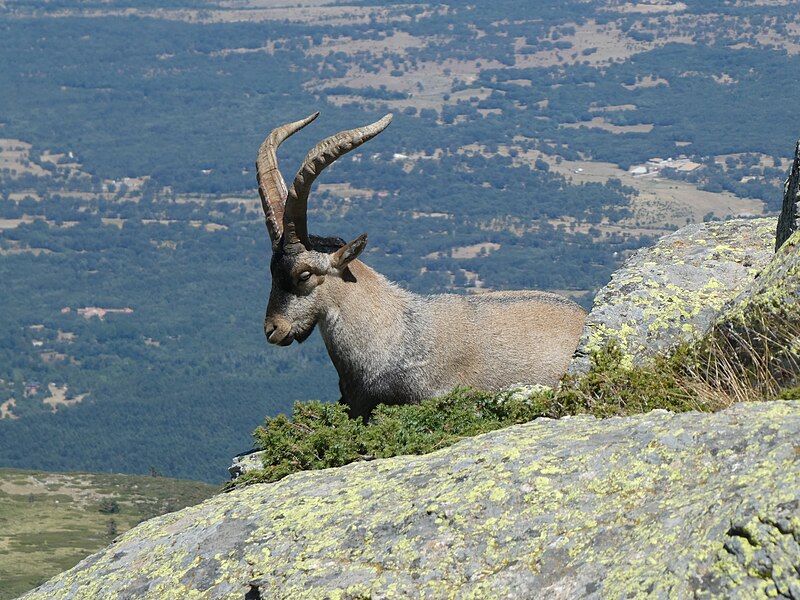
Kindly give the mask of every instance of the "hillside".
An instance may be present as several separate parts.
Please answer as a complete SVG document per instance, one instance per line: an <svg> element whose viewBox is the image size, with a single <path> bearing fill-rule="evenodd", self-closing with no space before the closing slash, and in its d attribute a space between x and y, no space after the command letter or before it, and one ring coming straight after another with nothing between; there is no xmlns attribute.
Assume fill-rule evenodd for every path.
<svg viewBox="0 0 800 600"><path fill-rule="evenodd" d="M252 166L258 145L271 127L321 109L323 117L280 149L284 174L290 178L304 153L322 137L393 111L391 129L325 173L312 195L311 232L353 238L366 230L371 238L363 260L418 293L523 288L557 290L587 305L625 258L663 233L690 222L777 210L788 149L799 135L790 126L800 83L789 77L800 61L800 27L794 2L693 2L623 3L607 0L452 6L365 1L304 3L290 9L269 0L191 3L120 0L90 2L25 0L0 6L0 281L0 465L53 470L104 470L146 473L152 465L167 475L221 482L228 457L248 447L250 433L266 416L290 411L293 400L338 398L335 374L316 335L301 347L268 348L260 328L268 291L267 240L259 210Z"/></svg>
<svg viewBox="0 0 800 600"><path fill-rule="evenodd" d="M214 494L219 488L204 483L155 477L81 473L50 473L9 469L0 469L0 600L13 598L73 565L142 521L198 503Z"/></svg>

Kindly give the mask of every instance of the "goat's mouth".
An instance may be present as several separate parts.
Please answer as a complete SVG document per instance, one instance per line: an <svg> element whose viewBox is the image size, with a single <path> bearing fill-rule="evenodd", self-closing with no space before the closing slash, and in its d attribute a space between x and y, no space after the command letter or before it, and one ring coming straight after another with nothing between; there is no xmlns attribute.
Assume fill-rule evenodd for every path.
<svg viewBox="0 0 800 600"><path fill-rule="evenodd" d="M315 328L315 324L304 331L294 332L292 336L298 343L302 343L311 335Z"/></svg>
<svg viewBox="0 0 800 600"><path fill-rule="evenodd" d="M290 330L276 326L270 326L265 324L265 334L268 342L273 345L286 346L292 343L294 336L292 335Z"/></svg>
<svg viewBox="0 0 800 600"><path fill-rule="evenodd" d="M265 334L269 343L274 345L283 346L289 346L294 340L301 344L310 336L314 329L313 325L305 330L299 330L295 328L286 329L279 327L270 328L265 325Z"/></svg>
<svg viewBox="0 0 800 600"><path fill-rule="evenodd" d="M270 344L281 346L287 346L291 344L294 340L294 336L290 332L283 334L277 329L267 335L267 339Z"/></svg>

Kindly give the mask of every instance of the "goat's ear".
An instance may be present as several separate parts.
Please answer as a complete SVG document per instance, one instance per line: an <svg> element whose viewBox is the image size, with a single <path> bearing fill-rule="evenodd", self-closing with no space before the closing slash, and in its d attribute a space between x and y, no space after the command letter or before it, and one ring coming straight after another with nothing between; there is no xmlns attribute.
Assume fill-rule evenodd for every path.
<svg viewBox="0 0 800 600"><path fill-rule="evenodd" d="M356 239L337 250L331 257L331 263L334 268L342 270L353 260L357 258L367 245L367 234L362 234Z"/></svg>

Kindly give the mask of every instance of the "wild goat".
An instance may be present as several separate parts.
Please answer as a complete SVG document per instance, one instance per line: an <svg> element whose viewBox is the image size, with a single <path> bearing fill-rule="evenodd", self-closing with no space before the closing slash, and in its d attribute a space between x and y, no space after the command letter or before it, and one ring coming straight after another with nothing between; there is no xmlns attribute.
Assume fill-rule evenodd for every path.
<svg viewBox="0 0 800 600"><path fill-rule="evenodd" d="M284 346L307 339L317 324L340 379L341 402L347 404L351 416L368 417L377 404L408 404L446 393L459 384L492 391L520 382L554 386L564 373L577 344L585 317L585 311L573 302L554 294L538 291L494 292L468 296L448 294L421 296L402 289L357 259L367 244L366 233L346 244L342 239L307 235L307 203L311 185L322 170L341 156L377 135L390 124L391 114L370 125L338 133L318 143L308 154L288 191L277 165L276 151L280 143L318 117L318 112L304 119L275 128L260 147L257 162L257 177L266 224L272 243L271 271L272 285L263 328L269 343Z"/></svg>

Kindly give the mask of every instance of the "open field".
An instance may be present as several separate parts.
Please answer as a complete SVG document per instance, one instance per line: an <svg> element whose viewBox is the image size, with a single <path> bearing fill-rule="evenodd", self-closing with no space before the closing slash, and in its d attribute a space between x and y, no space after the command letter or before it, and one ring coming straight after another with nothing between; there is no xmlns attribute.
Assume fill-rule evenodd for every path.
<svg viewBox="0 0 800 600"><path fill-rule="evenodd" d="M612 123L602 116L597 116L588 121L582 121L574 123L561 124L562 127L571 128L577 128L584 127L601 129L615 134L632 133L649 133L654 127L653 123L621 126Z"/></svg>
<svg viewBox="0 0 800 600"><path fill-rule="evenodd" d="M30 153L32 145L21 140L5 138L0 138L0 172L7 171L12 177L27 174L38 176L46 175L47 171L31 159Z"/></svg>
<svg viewBox="0 0 800 600"><path fill-rule="evenodd" d="M0 469L0 600L13 598L75 564L82 559L110 543L113 538L145 519L198 503L216 493L218 488L209 484L156 477L75 473L52 473Z"/></svg>
<svg viewBox="0 0 800 600"><path fill-rule="evenodd" d="M623 185L633 187L639 194L632 199L633 217L620 223L623 229L628 229L631 233L658 230L665 232L676 226L682 226L690 222L700 222L709 212L720 218L742 215L761 215L763 210L763 203L757 200L740 198L728 192L714 193L701 190L691 183L652 176L635 176L611 163L591 161L558 161L552 156L536 151L519 152L514 163L532 165L538 158L547 162L551 170L562 175L574 184L589 183L604 183L611 179L619 179Z"/></svg>
<svg viewBox="0 0 800 600"><path fill-rule="evenodd" d="M498 154L508 155L515 149L514 164L530 166L540 159L545 161L553 172L560 174L573 184L590 183L604 183L611 179L617 179L638 191L632 202L633 217L612 225L606 221L595 224L553 220L552 225L567 225L571 231L586 233L594 226L604 234L622 234L635 235L665 233L677 226L700 221L710 213L720 218L742 215L761 215L763 205L760 201L740 198L728 192L717 193L705 192L690 183L651 176L635 176L611 163L591 161L574 161L559 159L536 150L525 150L512 145L498 147ZM318 192L326 192L340 200L336 204L342 218L347 215L350 198L371 197L377 190L355 188L348 184L330 184L320 183ZM178 204L191 202L238 204L254 215L260 214L260 203L256 196L247 197L229 196L220 198L197 195L180 195L175 200ZM596 127L615 133L646 132L653 128L651 124L615 126L599 114L590 121L562 125L566 127ZM5 155L9 168L42 169L35 163L29 163L27 150ZM35 221L33 216L24 215L16 219L0 219L0 229L7 229ZM190 225L211 231L224 230L225 226L216 223L191 220ZM108 199L114 195L107 192L72 194L85 200ZM599 113L634 109L630 105L610 106L599 105L594 110ZM476 143L462 148L460 152L486 154L486 149ZM120 229L127 219L104 217L101 222ZM473 251L453 248L453 258L470 258ZM27 143L16 140L3 140L9 148L30 148ZM0 253L29 252L42 252L41 248L9 248ZM717 160L721 165L728 159L741 160L742 154L717 156ZM406 159L412 169L415 162L429 158L412 154ZM77 166L64 169L73 176L87 176ZM311 206L311 212L332 210L328 203ZM759 157L762 166L768 166L772 159L765 155ZM514 224L520 234L531 229L521 224ZM163 219L142 221L169 224L172 220ZM129 193L136 193L136 185L123 198L133 200ZM496 248L486 247L483 251L488 254ZM71 226L74 222L63 222L62 227ZM642 85L651 85L655 82L643 81Z"/></svg>

